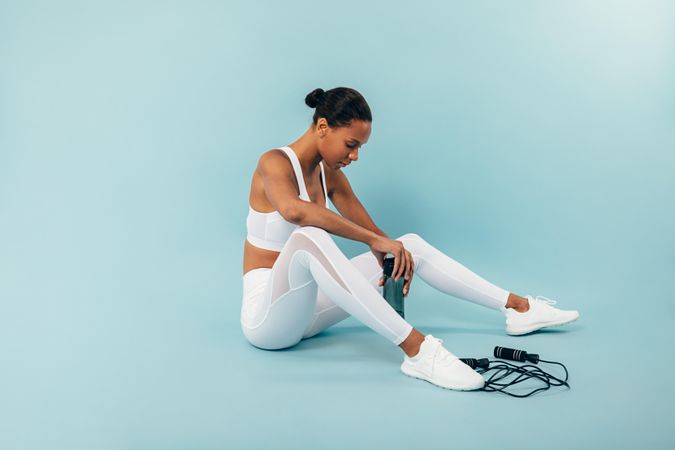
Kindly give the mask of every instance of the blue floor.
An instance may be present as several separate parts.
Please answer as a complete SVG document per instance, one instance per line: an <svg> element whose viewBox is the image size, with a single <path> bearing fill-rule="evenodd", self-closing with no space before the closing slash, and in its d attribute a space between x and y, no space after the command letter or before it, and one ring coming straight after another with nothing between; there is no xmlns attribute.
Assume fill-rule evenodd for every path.
<svg viewBox="0 0 675 450"><path fill-rule="evenodd" d="M288 350L262 351L246 343L238 327L239 287L235 284L226 302L212 291L223 289L211 275L198 275L170 280L170 268L164 266L165 288L142 285L99 285L106 280L82 280L81 285L63 285L52 302L44 302L38 315L30 295L41 295L38 285L4 306L2 326L2 439L4 449L81 448L113 449L310 448L409 448L422 442L425 448L552 448L672 448L675 439L666 431L673 420L673 387L669 380L673 362L672 338L675 310L660 288L644 289L642 299L606 286L566 286L553 284L540 295L557 293L558 306L580 309L581 318L571 325L518 337L505 335L502 314L438 292L417 279L407 301L407 319L422 331L444 339L446 347L461 357L490 357L495 345L521 349L567 365L571 389L556 387L521 400L496 393L450 391L404 376L398 369L403 356L399 349L351 318ZM524 383L521 394L541 385ZM66 279L65 271L54 266L53 272ZM562 376L562 371L554 365L547 369Z"/></svg>

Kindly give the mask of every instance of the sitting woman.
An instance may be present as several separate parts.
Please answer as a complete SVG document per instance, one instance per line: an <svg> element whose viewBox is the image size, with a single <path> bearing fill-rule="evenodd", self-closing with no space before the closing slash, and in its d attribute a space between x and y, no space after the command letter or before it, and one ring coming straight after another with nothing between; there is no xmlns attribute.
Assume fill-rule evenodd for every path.
<svg viewBox="0 0 675 450"><path fill-rule="evenodd" d="M470 390L483 388L484 378L442 346L443 341L429 334L425 336L400 316L382 295L384 257L388 252L395 256L393 279L405 278L403 294L408 295L414 275L441 292L473 302L503 313L506 318L506 332L511 335L523 335L542 328L567 324L579 318L578 311L564 311L551 306L555 301L541 297L519 296L489 282L431 245L418 234L408 233L393 239L377 227L352 190L343 168L358 160L359 148L369 140L372 120L370 108L361 94L350 88L339 87L326 91L316 89L306 96L305 103L312 108L316 108L311 125L303 135L289 145L267 151L259 159L251 184L243 266L243 300L241 312L241 329L249 342L260 349L278 349L290 347L351 316L401 348L405 355L401 368L403 373L449 389ZM349 260L335 243L332 234L368 244L369 250ZM327 208L329 197L340 215Z"/></svg>

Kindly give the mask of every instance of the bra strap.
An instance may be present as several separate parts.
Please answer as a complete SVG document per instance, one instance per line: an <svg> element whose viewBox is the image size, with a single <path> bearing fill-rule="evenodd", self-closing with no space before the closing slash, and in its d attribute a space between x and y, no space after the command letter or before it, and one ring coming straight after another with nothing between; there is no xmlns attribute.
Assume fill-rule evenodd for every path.
<svg viewBox="0 0 675 450"><path fill-rule="evenodd" d="M328 209L328 198L326 185L325 174L323 163L323 161L319 162L321 171L321 177L323 186L323 190L325 198L325 204Z"/></svg>
<svg viewBox="0 0 675 450"><path fill-rule="evenodd" d="M298 183L299 195L302 200L310 201L310 200L305 184L304 179L299 161L294 151L288 146L286 146L279 148L286 153L291 161Z"/></svg>

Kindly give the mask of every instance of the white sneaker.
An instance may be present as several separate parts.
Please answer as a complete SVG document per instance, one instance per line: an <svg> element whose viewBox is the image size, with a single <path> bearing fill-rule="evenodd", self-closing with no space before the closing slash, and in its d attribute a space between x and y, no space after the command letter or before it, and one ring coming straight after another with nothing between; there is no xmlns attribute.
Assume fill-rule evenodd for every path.
<svg viewBox="0 0 675 450"><path fill-rule="evenodd" d="M408 376L421 379L444 388L458 390L473 390L482 388L484 384L483 377L442 346L443 340L428 334L422 343L418 354L411 358L405 355L401 367L401 371Z"/></svg>
<svg viewBox="0 0 675 450"><path fill-rule="evenodd" d="M578 319L580 313L575 310L561 310L552 306L557 301L540 296L534 297L527 295L529 306L529 310L523 313L519 312L512 308L501 307L500 309L506 316L506 332L510 335L523 335L537 330L542 328L559 326L570 323Z"/></svg>

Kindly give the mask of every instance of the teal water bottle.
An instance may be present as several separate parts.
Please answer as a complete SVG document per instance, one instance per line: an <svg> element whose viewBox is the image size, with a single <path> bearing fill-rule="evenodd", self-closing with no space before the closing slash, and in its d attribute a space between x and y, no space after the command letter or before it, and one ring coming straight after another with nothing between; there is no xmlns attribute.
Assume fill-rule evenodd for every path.
<svg viewBox="0 0 675 450"><path fill-rule="evenodd" d="M383 274L384 278L383 291L383 296L396 312L404 319L404 304L403 287L406 281L402 275L397 282L392 276L394 266L395 258L393 254L387 253L383 262Z"/></svg>

